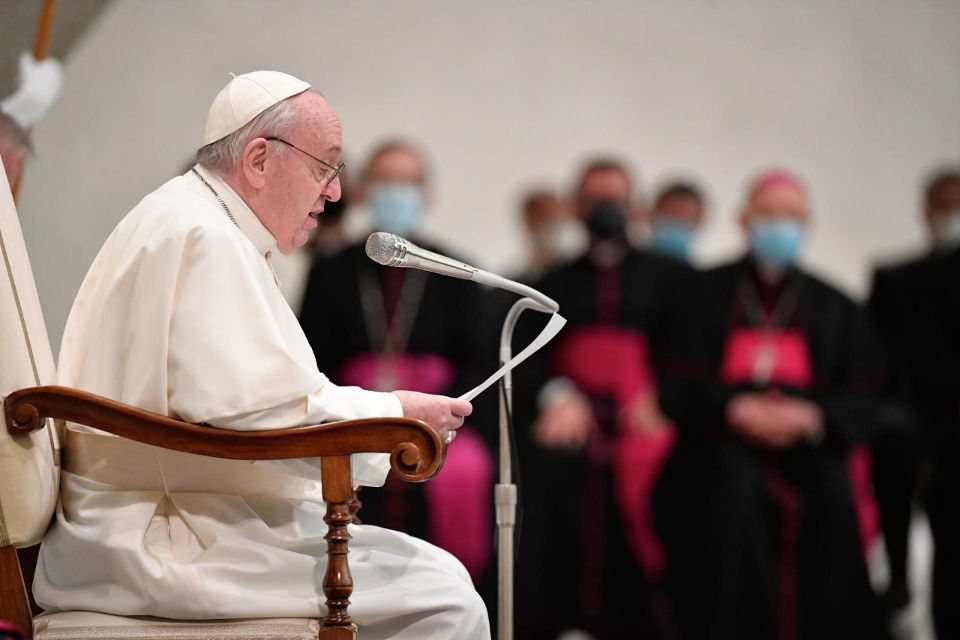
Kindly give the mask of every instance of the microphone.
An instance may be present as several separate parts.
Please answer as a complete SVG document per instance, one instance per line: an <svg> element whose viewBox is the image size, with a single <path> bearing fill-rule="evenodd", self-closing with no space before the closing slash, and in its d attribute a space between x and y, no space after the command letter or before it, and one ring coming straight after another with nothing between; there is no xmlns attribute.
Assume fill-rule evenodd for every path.
<svg viewBox="0 0 960 640"><path fill-rule="evenodd" d="M401 237L385 232L374 232L368 238L365 245L366 255L373 261L385 266L409 268L413 268L443 275L472 281L496 288L506 290L531 299L537 303L541 311L554 314L560 307L555 301L532 288L431 251L424 249Z"/></svg>
<svg viewBox="0 0 960 640"><path fill-rule="evenodd" d="M382 232L374 232L368 238L365 245L366 255L373 261L385 266L414 268L462 279L470 279L479 270L466 264L421 248L405 239L390 233Z"/></svg>

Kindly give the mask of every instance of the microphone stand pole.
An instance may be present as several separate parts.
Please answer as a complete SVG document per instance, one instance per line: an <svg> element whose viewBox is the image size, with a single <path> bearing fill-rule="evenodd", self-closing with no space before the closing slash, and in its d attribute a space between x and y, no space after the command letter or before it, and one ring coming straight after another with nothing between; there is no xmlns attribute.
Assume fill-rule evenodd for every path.
<svg viewBox="0 0 960 640"><path fill-rule="evenodd" d="M382 232L370 234L366 244L366 253L374 262L387 266L415 268L471 281L517 294L521 297L509 310L502 328L500 344L501 368L512 359L512 335L521 313L529 309L551 314L557 313L560 307L555 301L531 287L473 267L469 265L423 249L400 237ZM517 488L512 479L512 463L511 440L509 425L512 414L512 375L508 370L502 377L503 390L499 399L499 457L500 477L495 489L495 506L498 547L498 640L512 640L514 625L513 607L514 585L514 529L516 521Z"/></svg>
<svg viewBox="0 0 960 640"><path fill-rule="evenodd" d="M517 487L512 478L512 464L511 437L509 427L510 418L513 414L512 389L512 372L508 371L502 379L503 390L499 395L499 482L495 488L495 496L498 554L498 640L512 640L514 629L514 538L517 504ZM508 312L502 328L500 343L500 361L502 366L512 358L512 336L517 322L522 312L529 309L550 313L556 312L555 303L551 306L525 296L517 301Z"/></svg>

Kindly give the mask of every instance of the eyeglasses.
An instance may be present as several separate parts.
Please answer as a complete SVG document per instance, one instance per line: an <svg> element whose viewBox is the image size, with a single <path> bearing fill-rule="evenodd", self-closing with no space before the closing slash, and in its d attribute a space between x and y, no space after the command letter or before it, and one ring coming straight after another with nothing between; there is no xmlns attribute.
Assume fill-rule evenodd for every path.
<svg viewBox="0 0 960 640"><path fill-rule="evenodd" d="M330 184L339 177L345 167L345 163L341 162L334 166L316 157L284 139L277 137L267 137L266 140L280 142L300 152L323 165L326 169L324 179L322 183L325 187Z"/></svg>

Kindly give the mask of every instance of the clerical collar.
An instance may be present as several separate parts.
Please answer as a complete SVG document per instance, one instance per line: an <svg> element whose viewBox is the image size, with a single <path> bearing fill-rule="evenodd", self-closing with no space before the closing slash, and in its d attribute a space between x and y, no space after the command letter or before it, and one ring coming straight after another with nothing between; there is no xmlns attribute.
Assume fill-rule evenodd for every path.
<svg viewBox="0 0 960 640"><path fill-rule="evenodd" d="M208 188L213 196L219 198L231 220L254 245L261 255L268 256L275 252L277 243L273 236L260 221L256 215L237 193L224 180L202 166L198 164L191 169L191 173L195 172L207 184L203 186L205 192Z"/></svg>
<svg viewBox="0 0 960 640"><path fill-rule="evenodd" d="M789 264L785 265L767 262L759 259L749 253L745 259L749 270L757 282L766 287L779 288L783 286L785 282L795 277L798 270L796 264Z"/></svg>
<svg viewBox="0 0 960 640"><path fill-rule="evenodd" d="M598 240L592 240L589 252L590 257L595 266L602 268L609 268L618 265L629 251L628 245L622 240Z"/></svg>

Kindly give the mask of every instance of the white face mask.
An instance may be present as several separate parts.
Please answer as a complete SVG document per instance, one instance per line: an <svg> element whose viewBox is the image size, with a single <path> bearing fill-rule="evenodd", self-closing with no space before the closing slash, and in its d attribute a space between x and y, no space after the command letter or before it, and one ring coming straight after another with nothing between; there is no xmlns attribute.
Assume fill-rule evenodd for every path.
<svg viewBox="0 0 960 640"><path fill-rule="evenodd" d="M960 207L935 216L931 225L931 229L935 246L939 250L949 250L954 248L960 246Z"/></svg>
<svg viewBox="0 0 960 640"><path fill-rule="evenodd" d="M586 233L581 223L572 219L564 219L549 223L538 231L538 240L545 251L547 261L552 265L568 261L579 256L585 250L587 242Z"/></svg>

